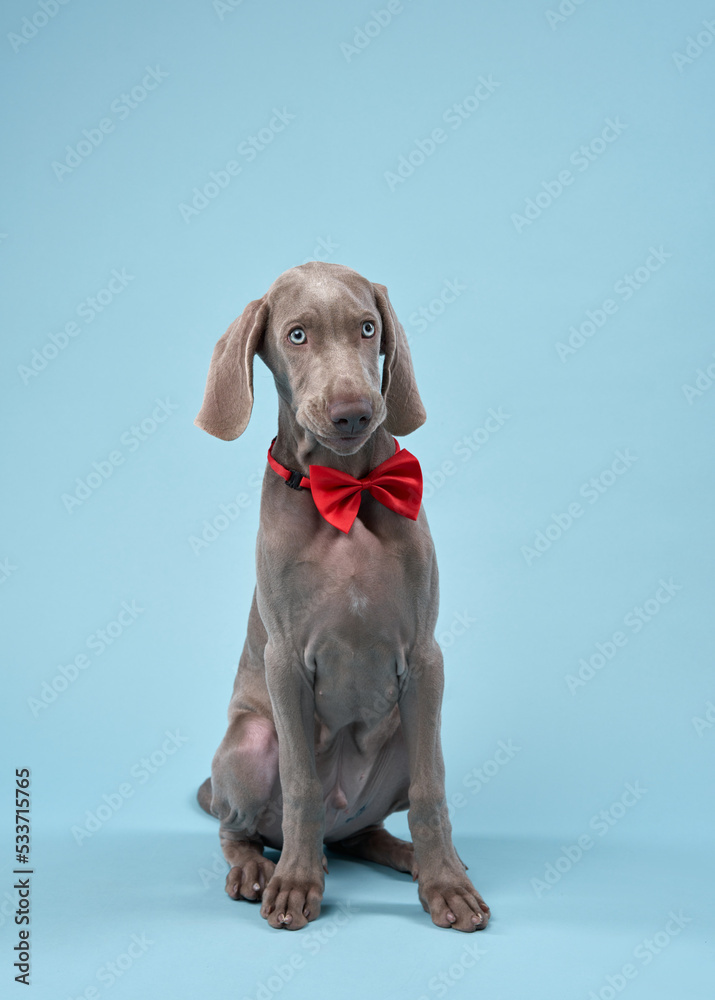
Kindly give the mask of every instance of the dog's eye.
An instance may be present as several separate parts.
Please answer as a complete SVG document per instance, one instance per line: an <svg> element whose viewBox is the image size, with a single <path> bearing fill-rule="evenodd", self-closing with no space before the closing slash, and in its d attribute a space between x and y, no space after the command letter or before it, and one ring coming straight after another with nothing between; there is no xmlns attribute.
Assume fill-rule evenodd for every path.
<svg viewBox="0 0 715 1000"><path fill-rule="evenodd" d="M305 343L307 339L305 331L301 328L296 328L289 332L289 339L293 344L297 345L301 345Z"/></svg>
<svg viewBox="0 0 715 1000"><path fill-rule="evenodd" d="M371 321L365 321L362 325L362 336L366 338L370 338L374 336L375 332L375 324Z"/></svg>

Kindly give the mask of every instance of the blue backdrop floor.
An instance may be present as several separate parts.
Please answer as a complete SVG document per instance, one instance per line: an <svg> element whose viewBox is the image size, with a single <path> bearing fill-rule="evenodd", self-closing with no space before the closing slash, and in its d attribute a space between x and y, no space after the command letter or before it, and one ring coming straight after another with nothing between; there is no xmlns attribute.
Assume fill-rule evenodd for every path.
<svg viewBox="0 0 715 1000"><path fill-rule="evenodd" d="M704 845L651 845L623 840L598 843L546 890L531 881L542 880L549 860L557 861L568 842L524 837L457 837L457 848L495 914L487 931L469 935L433 927L420 905L410 877L370 864L330 856L322 917L300 932L274 931L261 919L256 904L230 901L223 891L225 867L212 826L199 817L188 830L102 831L84 846L80 856L69 837L41 840L35 846L34 998L45 998L150 997L194 998L203 994L264 1000L280 993L283 997L406 998L436 997L543 998L611 998L627 991L628 1000L671 998L709 1000L712 996L712 858ZM8 920L1 931L6 943L14 931Z"/></svg>

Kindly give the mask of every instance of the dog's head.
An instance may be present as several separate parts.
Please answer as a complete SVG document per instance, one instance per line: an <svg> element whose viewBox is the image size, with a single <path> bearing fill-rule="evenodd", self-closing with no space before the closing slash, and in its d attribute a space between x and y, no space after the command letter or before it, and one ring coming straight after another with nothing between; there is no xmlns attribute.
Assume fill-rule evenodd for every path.
<svg viewBox="0 0 715 1000"><path fill-rule="evenodd" d="M371 283L350 268L341 265L313 262L290 269L279 276L263 298L252 301L216 344L210 366L203 405L194 423L220 439L234 440L246 429L253 404L253 357L257 353L272 372L279 395L290 408L298 425L336 453L348 455L357 451L381 423L394 435L406 435L421 425L426 417L416 384L407 339L391 305L385 286ZM381 374L380 355L385 357Z"/></svg>

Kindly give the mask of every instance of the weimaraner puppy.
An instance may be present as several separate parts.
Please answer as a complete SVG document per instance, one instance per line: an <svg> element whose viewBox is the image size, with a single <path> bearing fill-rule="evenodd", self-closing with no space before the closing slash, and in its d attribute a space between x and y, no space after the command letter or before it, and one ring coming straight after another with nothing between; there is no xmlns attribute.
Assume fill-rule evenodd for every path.
<svg viewBox="0 0 715 1000"><path fill-rule="evenodd" d="M446 801L440 731L444 660L434 635L438 611L438 575L432 539L420 501L421 479L416 459L399 449L393 436L410 434L426 420L405 335L384 288L342 265L311 262L283 272L262 298L251 302L215 345L198 426L219 438L232 441L246 429L253 403L253 358L257 353L273 374L279 399L278 430L263 482L257 550L257 581L229 711L229 726L198 797L202 807L220 820L221 848L230 866L225 889L233 899L262 900L261 914L273 928L299 929L319 916L326 870L324 847L413 874L421 903L436 925L470 932L487 926L490 910L470 881L453 845ZM392 462L407 464L406 511L376 484L355 484L346 521L328 520L330 503L318 510L317 489L321 474L354 484L387 463L386 481ZM407 808L412 843L395 838L382 825L387 815ZM281 851L277 865L263 855L264 845Z"/></svg>

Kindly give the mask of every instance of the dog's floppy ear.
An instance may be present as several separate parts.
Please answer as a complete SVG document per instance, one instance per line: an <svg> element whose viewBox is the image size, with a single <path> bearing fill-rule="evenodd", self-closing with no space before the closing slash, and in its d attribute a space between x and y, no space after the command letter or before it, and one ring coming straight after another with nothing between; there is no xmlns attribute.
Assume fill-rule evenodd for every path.
<svg viewBox="0 0 715 1000"><path fill-rule="evenodd" d="M426 413L418 391L409 348L404 329L396 317L385 286L373 283L375 299L382 321L382 338L381 351L385 356L382 381L382 394L387 404L387 414L384 424L389 433L398 436L409 434L425 422Z"/></svg>
<svg viewBox="0 0 715 1000"><path fill-rule="evenodd" d="M216 344L210 364L202 408L193 423L209 433L223 440L234 440L242 434L248 424L253 404L253 361L266 328L269 307L263 298L249 302L239 318L235 320Z"/></svg>

